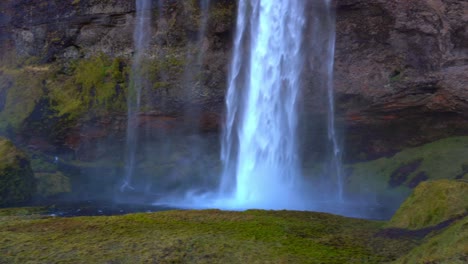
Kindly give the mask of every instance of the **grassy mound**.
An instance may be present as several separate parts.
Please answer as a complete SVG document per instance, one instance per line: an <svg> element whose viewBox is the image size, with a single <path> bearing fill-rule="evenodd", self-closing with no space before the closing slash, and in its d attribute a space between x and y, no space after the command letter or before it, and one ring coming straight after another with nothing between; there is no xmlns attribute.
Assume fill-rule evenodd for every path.
<svg viewBox="0 0 468 264"><path fill-rule="evenodd" d="M323 213L280 211L264 211L254 210L243 212L230 212L215 210L203 211L173 211L104 217L55 218L35 215L18 215L10 212L4 216L0 213L0 263L9 263L57 262L64 263L230 263L378 263L393 260L407 250L409 244L403 240L385 239L375 235L384 223L342 217ZM393 247L396 245L407 245L402 247Z"/></svg>
<svg viewBox="0 0 468 264"><path fill-rule="evenodd" d="M412 194L401 206L390 221L388 226L397 228L418 229L434 226L448 220L468 214L468 182L464 181L442 180L424 182L417 186Z"/></svg>

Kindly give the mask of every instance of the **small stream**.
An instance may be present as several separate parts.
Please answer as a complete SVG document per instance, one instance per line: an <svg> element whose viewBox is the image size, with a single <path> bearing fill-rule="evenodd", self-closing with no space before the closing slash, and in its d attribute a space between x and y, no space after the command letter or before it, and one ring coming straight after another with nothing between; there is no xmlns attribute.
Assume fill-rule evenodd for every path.
<svg viewBox="0 0 468 264"><path fill-rule="evenodd" d="M46 207L47 209L45 214L50 216L65 217L94 216L103 216L122 215L134 213L149 213L172 210L177 209L177 208L162 205L140 204L131 204L115 203L108 201L84 201L80 202L74 202L58 203L54 205Z"/></svg>

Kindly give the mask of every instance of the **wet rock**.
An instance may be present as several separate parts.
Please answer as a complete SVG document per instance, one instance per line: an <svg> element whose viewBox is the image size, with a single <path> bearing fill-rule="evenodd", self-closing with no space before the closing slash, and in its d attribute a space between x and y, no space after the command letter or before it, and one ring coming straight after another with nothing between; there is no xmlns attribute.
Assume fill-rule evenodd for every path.
<svg viewBox="0 0 468 264"><path fill-rule="evenodd" d="M404 1L337 0L335 4L337 17L336 28L335 85L338 126L345 132L346 160L365 160L392 154L408 146L415 146L452 135L467 135L468 91L465 86L468 81L468 19L464 13L468 4L458 0ZM211 113L223 113L232 38L235 26L236 2L231 0L211 1L207 30L200 47L198 41L200 9L194 1L165 0L162 6L154 5L150 48L147 55L154 67L151 82L154 88L150 96L145 96L151 106L150 110L175 119L187 113L187 105L199 109L201 125L211 131L219 129L220 122L211 117ZM50 0L38 2L29 0L1 2L0 25L0 55L3 63L15 61L15 66L25 59L65 65L63 72L70 75L70 59L92 58L104 54L112 59L118 57L128 62L134 52L132 37L135 20L135 1L103 1L91 0L69 1ZM326 114L326 101L312 81L307 80L300 100L306 117L323 118ZM75 132L71 140L52 140L54 145L80 145ZM81 132L81 126L90 119L87 115L73 124L66 125ZM125 133L125 121L112 123L113 132ZM113 120L125 114L125 110L106 112L105 115L114 115ZM318 125L318 131L307 130L306 135L323 132L327 127ZM124 81L117 83L123 94L127 88ZM200 64L195 61L201 51L204 58ZM304 123L313 123L312 118L304 118ZM312 71L305 74L311 78L317 73ZM0 96L7 89L0 87ZM0 109L7 103L0 101ZM198 72L193 76L189 76L194 70ZM44 89L43 85L34 89Z"/></svg>
<svg viewBox="0 0 468 264"><path fill-rule="evenodd" d="M424 1L383 1L341 0L337 3L337 36L335 66L335 84L338 113L348 132L352 136L368 131L370 138L349 140L348 144L351 149L358 145L367 146L386 140L380 149L368 149L367 152L375 156L382 156L406 145L416 145L452 134L465 135L468 131L466 120L468 111L468 90L466 86L468 79L468 49L466 44L468 19L463 13L468 7L468 3L461 1L444 0ZM393 135L398 135L398 140L393 140Z"/></svg>

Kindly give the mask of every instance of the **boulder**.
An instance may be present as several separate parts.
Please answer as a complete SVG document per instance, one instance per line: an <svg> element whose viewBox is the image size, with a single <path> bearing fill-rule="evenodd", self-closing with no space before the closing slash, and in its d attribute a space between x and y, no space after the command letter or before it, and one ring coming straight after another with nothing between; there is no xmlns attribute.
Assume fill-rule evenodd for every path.
<svg viewBox="0 0 468 264"><path fill-rule="evenodd" d="M35 192L36 185L34 175L30 165L30 162L25 153L20 150L10 141L0 137L0 207L22 204L29 202L32 196Z"/></svg>
<svg viewBox="0 0 468 264"><path fill-rule="evenodd" d="M388 223L388 227L411 229L418 229L434 227L447 221L453 221L459 218L467 217L468 211L468 182L464 180L440 180L436 181L431 181L423 182L415 188L411 196L406 200Z"/></svg>

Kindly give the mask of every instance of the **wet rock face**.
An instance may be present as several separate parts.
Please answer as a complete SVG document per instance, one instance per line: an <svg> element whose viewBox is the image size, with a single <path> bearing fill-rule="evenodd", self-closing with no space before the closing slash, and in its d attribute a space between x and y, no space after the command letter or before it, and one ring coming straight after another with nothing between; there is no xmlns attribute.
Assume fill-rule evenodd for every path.
<svg viewBox="0 0 468 264"><path fill-rule="evenodd" d="M337 0L335 4L337 17L336 28L335 84L338 120L345 131L349 156L364 152L370 157L385 155L409 145L416 145L445 136L468 133L467 117L468 109L468 18L465 13L468 8L467 1L451 0L417 0L413 1L359 0ZM152 109L155 121L163 117L177 118L185 114L187 105L197 110L208 121L204 121L212 132L221 122L232 38L235 25L235 0L210 1L212 6L203 45L199 48L197 37L199 29L199 10L193 1L165 0L163 6L158 6L158 1L154 1L154 18L151 35L151 46L147 57L164 63L157 66L160 73L155 79L155 88L150 99L157 109ZM66 64L72 60L92 57L102 53L107 56L130 59L134 51L132 38L135 21L135 1L106 0L50 0L44 1L22 0L16 1L8 0L0 2L0 58L4 61L12 60L12 53L21 58L41 62ZM305 111L310 116L325 115L326 109L324 97L316 97L316 87L309 85L304 90L303 103ZM124 132L126 122L119 117L126 112L103 118L103 123L106 119L119 120L111 123ZM193 64L199 52L205 54L201 67ZM192 66L197 68L199 75L186 77ZM78 131L89 123L80 121L74 129ZM75 137L68 140L76 146ZM5 103L0 100L0 110Z"/></svg>
<svg viewBox="0 0 468 264"><path fill-rule="evenodd" d="M106 1L90 0L40 1L3 1L0 21L0 56L3 64L24 69L31 64L45 64L43 72L48 72L49 77L44 76L41 85L31 84L40 93L35 100L50 102L51 112L38 104L34 108L45 119L61 111L54 94L78 93L82 95L83 83L89 82L89 72L106 71L103 78L99 78L99 85L90 88L98 90L112 82L114 86L107 91L117 94L125 94L129 84L130 65L133 52L133 32L135 24L135 1L110 0ZM199 40L201 11L197 1L154 0L153 5L152 25L148 33L151 37L150 46L145 57L145 69L148 73L147 85L152 92L144 96L144 103L151 106L148 112L142 113L142 122L156 128L169 129L185 122L185 114L196 112L200 118L199 125L202 131L218 130L220 110L224 108L224 96L232 35L235 19L235 1L219 0L211 2L208 23L203 39ZM20 135L24 144L29 145L28 138L44 138L59 149L65 148L75 150L110 136L122 137L126 128L126 109L112 109L103 115L93 113L96 107L82 102L82 108L88 109L90 114L70 123L65 115L52 117L63 127L55 139L49 136L52 132L32 126L29 117L12 126ZM0 71L0 93L5 100L17 82L11 71L5 72ZM119 69L111 73L107 70L116 59ZM13 105L0 100L0 109ZM198 61L199 53L203 53L203 61ZM51 75L57 76L58 82L52 81ZM96 135L93 131L108 131ZM125 96L121 96L120 100L125 104ZM88 96L99 94L92 91ZM121 75L116 80L114 73ZM87 71L91 66L95 66L93 70ZM84 77L78 80L77 75Z"/></svg>
<svg viewBox="0 0 468 264"><path fill-rule="evenodd" d="M468 3L463 1L449 0L411 1L379 1L341 0L337 3L337 36L335 66L335 85L338 111L354 141L361 142L368 152L378 155L392 151L392 147L415 144L452 134L466 134L468 130L466 123L468 106L468 54L467 39L468 33L466 12ZM366 139L357 139L355 135L366 134ZM387 145L379 149L378 145Z"/></svg>
<svg viewBox="0 0 468 264"><path fill-rule="evenodd" d="M131 36L132 30L128 16L134 11L134 2L113 0L107 1L85 0L68 0L64 1L56 0L43 1L39 2L28 0L10 1L6 16L9 21L9 28L8 33L10 42L15 48L18 56L34 56L44 62L50 62L61 57L67 59L80 57L89 52L106 52L118 55L128 52L132 44L131 39L127 39L126 32Z"/></svg>

